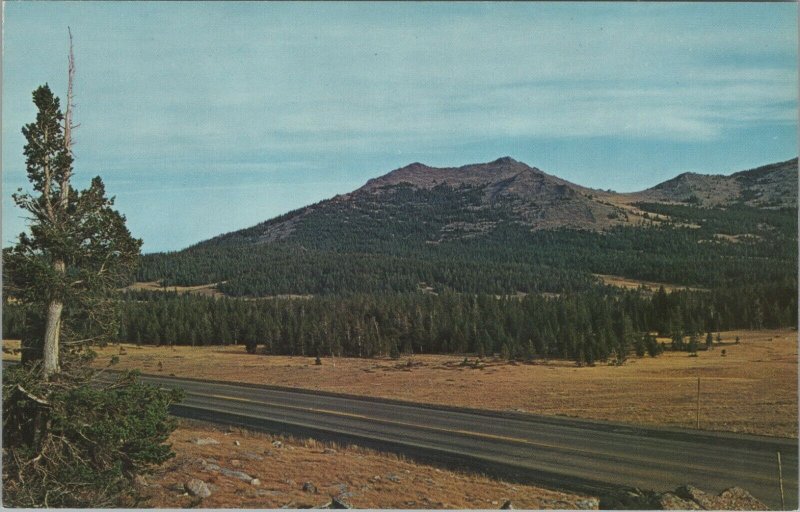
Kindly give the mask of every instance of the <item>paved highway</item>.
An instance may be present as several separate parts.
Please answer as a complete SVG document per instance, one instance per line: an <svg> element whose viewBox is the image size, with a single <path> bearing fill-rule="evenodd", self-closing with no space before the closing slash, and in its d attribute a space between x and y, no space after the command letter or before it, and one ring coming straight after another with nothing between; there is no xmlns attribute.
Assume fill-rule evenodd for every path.
<svg viewBox="0 0 800 512"><path fill-rule="evenodd" d="M798 503L798 440L672 429L642 428L628 425L521 414L510 414L416 405L397 402L275 388L146 376L143 380L166 387L182 387L187 397L174 411L178 415L241 425L269 431L281 431L356 442L468 467L489 473L499 473L518 480L587 492L599 492L611 486L629 486L658 490L670 490L681 484L690 483L708 491L718 492L735 485L743 487L774 508L780 508L777 451L781 454L787 508L797 509Z"/></svg>
<svg viewBox="0 0 800 512"><path fill-rule="evenodd" d="M500 475L518 481L596 494L615 486L626 486L665 491L686 483L717 493L731 486L742 486L773 508L781 507L776 453L781 452L786 508L796 509L798 505L798 440L663 428L647 428L621 424L513 413L477 411L278 388L143 375L143 381L164 387L179 387L186 391L185 401L173 408L175 415L244 426L265 431L290 433L349 442L405 453L416 457Z"/></svg>

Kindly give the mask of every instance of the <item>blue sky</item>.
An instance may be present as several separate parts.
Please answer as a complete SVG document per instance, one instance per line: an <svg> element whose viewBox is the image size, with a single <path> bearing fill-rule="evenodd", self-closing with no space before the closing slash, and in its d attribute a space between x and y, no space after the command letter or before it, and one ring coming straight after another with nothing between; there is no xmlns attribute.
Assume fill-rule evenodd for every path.
<svg viewBox="0 0 800 512"><path fill-rule="evenodd" d="M415 161L437 166L455 166L509 156L586 186L623 191L643 189L682 172L727 173L797 156L797 5L793 3L677 4L605 3L400 3L28 3L4 3L2 150L3 246L10 244L25 223L9 199L13 190L26 186L20 128L35 117L29 93L45 81L62 97L66 91L67 25L73 29L77 62L77 181L80 186L99 173L147 252L178 249L220 233L246 227L295 208L357 188L368 179Z"/></svg>

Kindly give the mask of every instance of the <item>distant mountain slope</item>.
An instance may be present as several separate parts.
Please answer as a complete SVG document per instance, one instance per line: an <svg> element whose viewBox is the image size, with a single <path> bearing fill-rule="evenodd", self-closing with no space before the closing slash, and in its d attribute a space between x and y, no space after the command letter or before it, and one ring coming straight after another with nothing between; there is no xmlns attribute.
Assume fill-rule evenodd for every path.
<svg viewBox="0 0 800 512"><path fill-rule="evenodd" d="M761 207L797 207L798 167L796 159L736 173L730 176L686 173L641 192L621 194L583 187L549 174L506 156L489 163L468 165L455 168L437 168L418 163L413 163L371 180L355 191L292 212L249 228L217 237L201 244L269 243L289 238L303 219L316 215L329 215L337 211L346 216L348 208L358 210L379 210L385 207L386 199L405 187L430 194L408 199L407 208L420 207L432 216L435 204L419 204L437 196L441 205L441 190L462 191L472 201L449 217L449 222L439 226L439 233L429 232L428 240L432 242L457 236L471 237L494 229L497 224L495 217L502 211L513 221L532 230L567 228L602 231L615 226L648 226L668 221L668 217L643 211L637 203L679 203L717 207L738 204Z"/></svg>
<svg viewBox="0 0 800 512"><path fill-rule="evenodd" d="M145 256L139 275L139 281L161 281L169 285L201 285L219 282L218 290L231 295L325 294L402 292L531 293L559 293L586 290L598 281L593 273L704 288L754 283L787 283L788 288L796 287L797 247L797 162L792 161L723 177L688 175L636 194L619 194L582 187L506 157L489 163L453 168L435 168L415 163L372 180L355 191L305 207L251 227L207 240L180 252Z"/></svg>
<svg viewBox="0 0 800 512"><path fill-rule="evenodd" d="M719 175L704 175L693 173L685 173L644 191L629 195L636 201L659 202L676 202L689 203L701 206L723 206L738 203L759 207L797 207L798 171L798 159L793 159L784 162L776 163L745 171L737 172L729 176Z"/></svg>

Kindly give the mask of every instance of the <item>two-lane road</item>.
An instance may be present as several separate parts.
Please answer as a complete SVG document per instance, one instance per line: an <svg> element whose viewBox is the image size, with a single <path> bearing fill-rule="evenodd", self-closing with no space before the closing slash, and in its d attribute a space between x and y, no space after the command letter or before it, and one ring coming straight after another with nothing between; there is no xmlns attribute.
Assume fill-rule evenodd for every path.
<svg viewBox="0 0 800 512"><path fill-rule="evenodd" d="M657 490L669 490L687 482L714 493L735 485L745 488L774 508L780 508L777 453L781 454L787 508L798 507L798 440L674 429L648 428L612 423L501 412L475 411L269 387L205 382L197 380L144 376L145 381L167 387L182 387L187 397L174 411L178 415L238 424L270 431L296 432L325 438L344 439L471 467L479 471L498 472L534 483L588 492L599 492L610 486L632 486Z"/></svg>

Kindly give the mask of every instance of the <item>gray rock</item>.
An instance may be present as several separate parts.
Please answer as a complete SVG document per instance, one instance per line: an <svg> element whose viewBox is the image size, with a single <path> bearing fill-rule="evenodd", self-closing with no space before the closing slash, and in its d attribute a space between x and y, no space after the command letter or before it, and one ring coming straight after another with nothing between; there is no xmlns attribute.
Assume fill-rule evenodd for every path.
<svg viewBox="0 0 800 512"><path fill-rule="evenodd" d="M302 486L302 490L306 492L313 493L317 493L317 489L313 483L311 482L304 482Z"/></svg>
<svg viewBox="0 0 800 512"><path fill-rule="evenodd" d="M221 474L230 477L245 481L249 483L253 480L253 477L241 471L227 469L225 468L220 468L219 470Z"/></svg>
<svg viewBox="0 0 800 512"><path fill-rule="evenodd" d="M191 442L197 445L215 445L220 443L216 440L212 438L196 438L191 441Z"/></svg>
<svg viewBox="0 0 800 512"><path fill-rule="evenodd" d="M695 502L702 508L706 510L721 510L725 508L724 505L719 497L711 495L691 485L685 485L677 488L676 487L675 494L683 499Z"/></svg>
<svg viewBox="0 0 800 512"><path fill-rule="evenodd" d="M277 440L272 442L272 446L276 448L280 448L284 445L283 444L280 440Z"/></svg>
<svg viewBox="0 0 800 512"><path fill-rule="evenodd" d="M595 498L589 498L587 499L580 499L575 502L576 507L581 510L593 510L599 508L599 500Z"/></svg>
<svg viewBox="0 0 800 512"><path fill-rule="evenodd" d="M506 500L502 505L500 508L500 510L513 510L514 508L512 503L511 500Z"/></svg>
<svg viewBox="0 0 800 512"><path fill-rule="evenodd" d="M386 479L396 483L401 481L401 478L398 476L394 474L388 474L390 475L386 475Z"/></svg>
<svg viewBox="0 0 800 512"><path fill-rule="evenodd" d="M253 478L250 482L251 485L257 487L258 485L259 487L261 483L259 479L257 478Z"/></svg>
<svg viewBox="0 0 800 512"><path fill-rule="evenodd" d="M324 454L335 454L338 452L334 449L330 448L325 448L323 451Z"/></svg>
<svg viewBox="0 0 800 512"><path fill-rule="evenodd" d="M220 466L216 464L210 464L210 463L206 465L205 464L204 469L208 471L212 471L217 472L221 470Z"/></svg>
<svg viewBox="0 0 800 512"><path fill-rule="evenodd" d="M211 492L205 482L201 480L197 479L192 479L184 484L184 488L191 496L195 496L201 498L205 498L211 496Z"/></svg>
<svg viewBox="0 0 800 512"><path fill-rule="evenodd" d="M253 452L247 452L243 453L244 457L250 460L261 461L265 458L264 457Z"/></svg>

